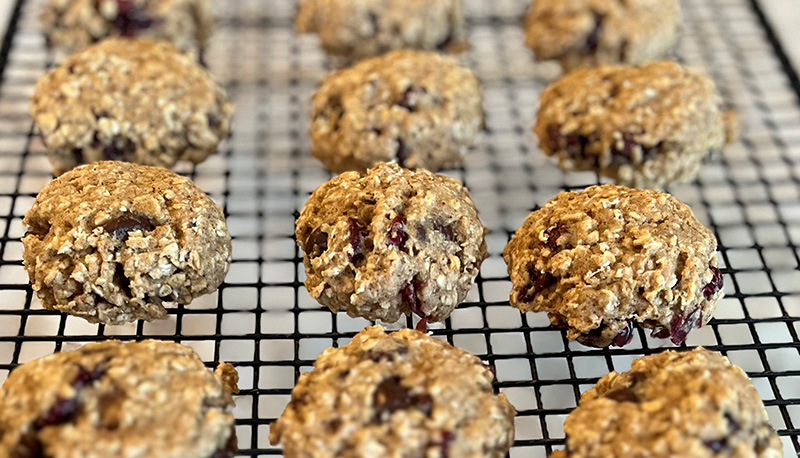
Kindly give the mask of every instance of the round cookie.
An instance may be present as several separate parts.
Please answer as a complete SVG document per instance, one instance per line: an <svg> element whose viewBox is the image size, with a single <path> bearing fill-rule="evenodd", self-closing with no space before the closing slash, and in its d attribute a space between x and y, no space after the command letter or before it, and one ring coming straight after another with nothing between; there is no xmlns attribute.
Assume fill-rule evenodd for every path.
<svg viewBox="0 0 800 458"><path fill-rule="evenodd" d="M665 57L676 45L680 22L680 8L677 0L535 0L524 21L526 43L534 52L538 60L558 60L565 72L580 68L609 64L637 64Z"/></svg>
<svg viewBox="0 0 800 458"><path fill-rule="evenodd" d="M450 58L433 53L417 51L397 51L384 56L363 61L351 68L334 72L324 78L320 87L313 97L311 112L311 136L314 156L321 160L326 167L336 173L353 170L362 172L379 162L395 162L409 169L424 168L434 172L461 163L465 154L483 128L483 112L481 95L477 80L468 69L459 66Z"/></svg>
<svg viewBox="0 0 800 458"><path fill-rule="evenodd" d="M298 33L317 33L326 52L353 61L375 56L399 49L415 49L437 51L463 51L468 47L464 21L463 0L302 0L294 22Z"/></svg>
<svg viewBox="0 0 800 458"><path fill-rule="evenodd" d="M33 287L45 308L69 313L93 322L114 324L167 317L162 301L174 301L186 305L196 297L215 291L227 273L231 257L231 241L221 209L188 179L164 169L121 162L107 161L79 167L61 176L44 187L23 220L28 232L22 239L24 264Z"/></svg>
<svg viewBox="0 0 800 458"><path fill-rule="evenodd" d="M149 38L171 42L180 49L201 56L213 31L215 20L210 0L48 0L41 13L40 18L48 45L70 52L75 52L105 38L119 36L131 38L136 37Z"/></svg>
<svg viewBox="0 0 800 458"><path fill-rule="evenodd" d="M715 235L697 220L689 207L668 194L652 190L638 190L612 185L590 187L580 192L561 193L527 218L503 251L513 286L510 296L511 305L523 311L545 311L553 325L567 328L567 337L590 347L624 346L633 338L634 324L652 330L652 335L662 338L669 337L674 344L682 343L692 329L706 324L711 318L718 301L723 295L723 277L717 266Z"/></svg>
<svg viewBox="0 0 800 458"><path fill-rule="evenodd" d="M671 351L643 357L633 362L631 371L624 373L613 372L600 379L596 385L582 395L579 405L565 420L566 450L553 453L550 458L626 457L633 458L665 458L670 457L713 458L779 458L783 456L782 443L768 421L767 413L757 391L744 372L718 353L698 348L692 351L680 353Z"/></svg>
<svg viewBox="0 0 800 458"><path fill-rule="evenodd" d="M399 458L412 457L443 458L452 457L475 458L504 458L514 439L514 409L503 394L495 395L492 390L493 372L476 357L422 332L407 329L388 334L379 325L363 329L346 347L328 349L314 362L314 370L301 376L292 393L291 400L280 418L271 425L270 440L273 446L282 441L286 458L371 457Z"/></svg>
<svg viewBox="0 0 800 458"><path fill-rule="evenodd" d="M611 178L623 186L660 188L671 183L688 181L695 177L703 161L713 152L720 151L725 144L727 131L713 81L673 62L660 62L637 67L607 66L573 72L548 87L541 96L539 112L534 130L539 139L539 146L548 155L556 155L563 170L592 170L603 176Z"/></svg>
<svg viewBox="0 0 800 458"><path fill-rule="evenodd" d="M59 66L42 77L36 84L30 110L37 129L41 134L56 176L80 164L106 160L120 160L169 168L179 160L188 160L194 163L200 163L217 150L218 143L229 134L232 107L223 89L187 55L181 54L171 44L140 39L135 40L118 38L106 40L69 57Z"/></svg>
<svg viewBox="0 0 800 458"><path fill-rule="evenodd" d="M381 163L363 175L356 172L347 172L322 185L313 192L297 220L295 233L298 246L304 250L305 284L311 296L335 312L345 310L349 315L394 322L412 312L420 316L423 323L443 321L465 299L487 253L485 239L486 230L480 221L468 191L456 180L423 170L410 171L393 164Z"/></svg>
<svg viewBox="0 0 800 458"><path fill-rule="evenodd" d="M142 342L123 343L119 341L90 343L75 351L54 354L19 366L9 376L0 391L0 456L23 457L58 457L62 458L101 457L109 458L138 457L166 458L170 457L233 458L237 448L234 425L232 392L237 392L236 383L239 377L231 364L221 362L213 375L191 348L176 343L147 340Z"/></svg>

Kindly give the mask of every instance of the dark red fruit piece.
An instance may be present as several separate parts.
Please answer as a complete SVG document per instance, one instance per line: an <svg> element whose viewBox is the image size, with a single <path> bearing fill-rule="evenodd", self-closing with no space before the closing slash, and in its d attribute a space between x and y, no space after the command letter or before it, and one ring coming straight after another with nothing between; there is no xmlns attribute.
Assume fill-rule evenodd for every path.
<svg viewBox="0 0 800 458"><path fill-rule="evenodd" d="M398 144L396 152L396 160L398 165L405 168L406 166L406 162L411 153L411 149L407 146L403 140L397 139Z"/></svg>
<svg viewBox="0 0 800 458"><path fill-rule="evenodd" d="M403 346L400 346L395 349L387 351L386 350L376 351L375 350L368 352L367 357L374 362L389 361L389 362L394 361L397 356L402 355L408 354L409 351L407 347Z"/></svg>
<svg viewBox="0 0 800 458"><path fill-rule="evenodd" d="M152 18L148 16L144 8L130 0L117 0L117 6L118 13L113 22L113 26L119 31L122 36L127 37L135 37L143 30L152 26L156 23Z"/></svg>
<svg viewBox="0 0 800 458"><path fill-rule="evenodd" d="M426 416L430 415L433 405L433 401L431 396L427 394L412 394L409 388L403 386L399 376L394 376L381 381L373 395L373 405L375 409L374 422L378 422L385 421L389 416L398 411L414 409L420 411Z"/></svg>
<svg viewBox="0 0 800 458"><path fill-rule="evenodd" d="M393 245L401 249L401 250L405 249L405 244L408 238L408 234L406 230L406 219L404 215L398 214L391 221L389 230L388 241Z"/></svg>
<svg viewBox="0 0 800 458"><path fill-rule="evenodd" d="M546 244L551 250L555 250L558 246L557 242L560 237L565 234L569 234L569 231L565 225L559 223L555 226L547 231L548 238Z"/></svg>
<svg viewBox="0 0 800 458"><path fill-rule="evenodd" d="M619 388L603 395L604 398L608 398L620 403L624 402L635 403L639 403L640 399L639 398L634 391L629 388Z"/></svg>
<svg viewBox="0 0 800 458"><path fill-rule="evenodd" d="M604 17L594 12L595 26L588 36L587 36L585 44L587 52L591 53L597 50L600 42L600 36L602 31L604 19Z"/></svg>
<svg viewBox="0 0 800 458"><path fill-rule="evenodd" d="M708 284L703 287L702 291L707 300L712 297L723 288L723 276L720 270L716 267L710 266L713 275L711 280Z"/></svg>
<svg viewBox="0 0 800 458"><path fill-rule="evenodd" d="M422 304L418 296L417 291L422 287L423 283L414 280L405 287L401 292L401 302L410 308L411 312L419 316L420 320L417 325L417 330L424 331L427 329L427 322L429 318L422 310Z"/></svg>
<svg viewBox="0 0 800 458"><path fill-rule="evenodd" d="M348 222L349 228L349 241L354 253L351 255L350 260L354 265L360 264L365 258L364 247L364 237L366 233L365 227L361 224L359 220L355 218L349 218Z"/></svg>
<svg viewBox="0 0 800 458"><path fill-rule="evenodd" d="M633 158L633 152L638 146L641 150L642 160L648 160L657 155L661 147L661 143L651 146L640 145L636 140L633 133L622 133L622 139L623 145L621 149L617 147L612 148L612 153L615 157L620 159L625 162L631 162Z"/></svg>
<svg viewBox="0 0 800 458"><path fill-rule="evenodd" d="M691 330L698 324L698 314L700 313L700 309L696 309L696 310L687 315L682 311L677 311L670 322L670 341L676 345L683 343Z"/></svg>
<svg viewBox="0 0 800 458"><path fill-rule="evenodd" d="M125 160L125 155L123 151L118 148L113 144L103 147L103 156L106 160L117 161L121 161Z"/></svg>
<svg viewBox="0 0 800 458"><path fill-rule="evenodd" d="M441 436L441 440L439 444L438 444L441 448L441 458L450 458L450 444L454 441L456 437L455 433L448 431L443 431Z"/></svg>
<svg viewBox="0 0 800 458"><path fill-rule="evenodd" d="M77 398L65 399L59 398L50 408L35 421L35 427L40 429L49 426L61 424L66 422L73 418L78 412L80 405Z"/></svg>
<svg viewBox="0 0 800 458"><path fill-rule="evenodd" d="M661 338L667 338L670 336L670 332L668 328L662 327L660 326L652 330L651 335L652 337Z"/></svg>
<svg viewBox="0 0 800 458"><path fill-rule="evenodd" d="M402 98L398 101L395 105L399 106L413 112L418 104L418 99L423 96L427 94L427 90L422 87L412 85L407 88L403 94Z"/></svg>
<svg viewBox="0 0 800 458"><path fill-rule="evenodd" d="M529 269L529 275L530 279L528 284L524 287L523 287L518 296L518 299L523 302L532 302L536 296L542 291L554 285L557 281L554 276L547 272L541 272L532 267Z"/></svg>
<svg viewBox="0 0 800 458"><path fill-rule="evenodd" d="M634 334L634 330L633 321L629 320L623 329L620 330L613 340L612 343L613 346L621 347L628 344L632 339Z"/></svg>
<svg viewBox="0 0 800 458"><path fill-rule="evenodd" d="M577 156L582 154L584 147L587 142L587 139L577 134L562 135L560 132L560 126L553 124L548 127L549 145L552 152L563 150L570 156Z"/></svg>
<svg viewBox="0 0 800 458"><path fill-rule="evenodd" d="M231 433L228 439L222 449L217 450L210 458L233 458L238 450L238 446L236 433L235 428L231 428Z"/></svg>
<svg viewBox="0 0 800 458"><path fill-rule="evenodd" d="M328 247L328 234L319 229L315 229L306 240L304 251L305 251L311 259L318 257L326 251Z"/></svg>
<svg viewBox="0 0 800 458"><path fill-rule="evenodd" d="M104 230L115 238L123 241L127 239L130 232L137 231L147 232L155 230L155 224L150 218L144 215L136 213L125 213L110 220L102 226Z"/></svg>

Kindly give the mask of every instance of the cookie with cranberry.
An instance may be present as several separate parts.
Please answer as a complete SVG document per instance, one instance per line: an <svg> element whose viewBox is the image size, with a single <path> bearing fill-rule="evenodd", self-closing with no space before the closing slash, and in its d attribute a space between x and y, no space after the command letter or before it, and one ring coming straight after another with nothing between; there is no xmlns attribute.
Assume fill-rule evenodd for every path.
<svg viewBox="0 0 800 458"><path fill-rule="evenodd" d="M217 151L218 144L229 134L232 107L224 90L188 56L181 53L169 43L140 39L115 38L106 40L71 56L37 82L31 102L30 111L37 129L41 134L56 176L80 164L106 160L118 160L170 168L179 160L187 160L197 164Z"/></svg>
<svg viewBox="0 0 800 458"><path fill-rule="evenodd" d="M205 48L213 31L215 20L211 5L211 0L48 0L41 13L40 18L48 45L70 53L80 50L91 44L109 37L148 38L171 42L181 50L200 56Z"/></svg>
<svg viewBox="0 0 800 458"><path fill-rule="evenodd" d="M291 400L280 418L271 425L270 440L273 445L282 442L286 458L380 457L391 458L417 457L440 458L454 457L477 458L504 458L514 439L514 409L503 394L495 395L493 391L494 372L475 356L421 332L407 329L388 334L379 325L364 329L342 348L328 348L315 362L313 371L303 374L292 391Z"/></svg>
<svg viewBox="0 0 800 458"><path fill-rule="evenodd" d="M107 161L79 167L61 176L44 187L22 221L28 230L22 240L24 247L23 259L33 287L44 307L82 317L91 322L111 324L166 318L163 302L187 304L197 297L215 291L227 273L231 256L231 241L221 209L188 179L164 169L114 161Z"/></svg>
<svg viewBox="0 0 800 458"><path fill-rule="evenodd" d="M111 341L88 344L75 351L58 353L26 363L12 371L0 391L0 456L23 457L99 457L118 458L138 456L164 457L232 458L236 451L232 392L237 392L238 375L232 365L221 362L215 372L210 372L191 348L176 343L147 340L142 342Z"/></svg>
<svg viewBox="0 0 800 458"><path fill-rule="evenodd" d="M464 19L463 0L303 0L294 19L297 33L317 33L322 46L327 53L353 61L382 54L399 49L413 49L437 51L463 51L468 47Z"/></svg>
<svg viewBox="0 0 800 458"><path fill-rule="evenodd" d="M714 84L708 77L671 62L659 62L636 67L622 66L607 66L573 72L550 85L541 96L539 112L534 130L539 139L539 146L548 155L557 156L562 170L595 170L598 175L611 178L621 185L646 188L660 188L672 183L685 182L695 177L705 159L722 149L729 135L732 141L736 135L733 126L725 125L735 123L735 117L723 112Z"/></svg>
<svg viewBox="0 0 800 458"><path fill-rule="evenodd" d="M623 373L612 372L599 380L597 384L582 395L578 407L565 419L566 450L554 453L551 458L627 457L644 458L688 457L697 458L782 458L782 442L768 422L768 415L756 389L743 371L717 352L698 348L687 352L666 351L659 354L643 357L633 362L630 371Z"/></svg>
<svg viewBox="0 0 800 458"><path fill-rule="evenodd" d="M680 8L677 0L535 0L524 21L526 44L533 50L538 60L558 60L565 72L580 68L609 64L637 64L666 57L677 43L680 21Z"/></svg>
<svg viewBox="0 0 800 458"><path fill-rule="evenodd" d="M483 116L482 99L477 80L469 70L460 66L451 58L428 52L414 51L397 51L384 56L363 61L351 68L334 72L324 78L320 87L313 97L311 112L311 136L314 155L330 170L338 173L353 170L362 172L379 162L395 162L409 169L424 168L434 172L459 164L483 128Z"/></svg>
<svg viewBox="0 0 800 458"><path fill-rule="evenodd" d="M635 325L652 330L652 335L680 344L693 328L705 325L711 318L719 299L723 296L721 272L717 266L716 241L714 234L697 220L689 207L668 194L652 190L640 190L611 185L589 187L583 191L561 193L529 216L503 251L513 285L510 297L510 304L524 312L546 311L553 325L566 328L568 338L593 347L623 346L632 339Z"/></svg>
<svg viewBox="0 0 800 458"><path fill-rule="evenodd" d="M484 229L467 189L459 181L424 170L409 171L394 164L380 163L365 174L347 172L316 188L297 219L295 235L298 245L304 252L305 284L311 296L334 311L345 311L350 315L393 322L413 312L422 318L422 323L444 321L466 297L487 253Z"/></svg>

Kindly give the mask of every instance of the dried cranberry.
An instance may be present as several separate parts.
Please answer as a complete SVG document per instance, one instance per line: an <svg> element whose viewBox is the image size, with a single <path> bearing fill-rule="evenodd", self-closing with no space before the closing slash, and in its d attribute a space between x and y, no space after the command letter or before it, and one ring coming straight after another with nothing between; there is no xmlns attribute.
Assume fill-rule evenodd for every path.
<svg viewBox="0 0 800 458"><path fill-rule="evenodd" d="M110 220L102 226L104 230L116 239L124 241L128 238L129 233L135 231L147 232L155 230L155 223L148 217L141 214L128 212Z"/></svg>
<svg viewBox="0 0 800 458"><path fill-rule="evenodd" d="M418 104L418 99L428 94L425 88L411 85L404 92L401 99L394 105L396 105L413 112Z"/></svg>
<svg viewBox="0 0 800 458"><path fill-rule="evenodd" d="M238 450L237 438L236 434L235 427L233 427L230 434L229 438L223 448L216 451L210 458L233 458Z"/></svg>
<svg viewBox="0 0 800 458"><path fill-rule="evenodd" d="M547 236L548 236L546 244L551 250L555 250L558 246L558 241L560 237L566 234L569 234L569 229L564 225L559 223L552 228L547 231Z"/></svg>
<svg viewBox="0 0 800 458"><path fill-rule="evenodd" d="M104 147L102 152L103 156L106 160L117 161L125 161L125 155L123 151L119 149L116 145L112 143L112 144Z"/></svg>
<svg viewBox="0 0 800 458"><path fill-rule="evenodd" d="M449 458L450 448L450 444L454 441L456 437L455 433L448 431L443 431L441 435L441 439L439 443L435 444L441 448L441 458Z"/></svg>
<svg viewBox="0 0 800 458"><path fill-rule="evenodd" d="M707 300L709 299L719 292L723 287L723 277L721 271L717 267L711 266L710 267L713 275L711 280L708 284L703 287L702 291Z"/></svg>
<svg viewBox="0 0 800 458"><path fill-rule="evenodd" d="M608 398L621 403L625 402L632 403L639 403L640 399L632 389L623 387L612 391L603 395L604 398Z"/></svg>
<svg viewBox="0 0 800 458"><path fill-rule="evenodd" d="M404 346L400 346L391 350L373 350L368 352L367 357L371 360L375 362L388 361L390 362L395 360L398 355L404 355L409 353L408 348Z"/></svg>
<svg viewBox="0 0 800 458"><path fill-rule="evenodd" d="M683 311L679 310L674 314L670 322L670 340L676 345L683 343L686 339L689 333L697 324L698 320L697 316L701 311L697 309L687 315Z"/></svg>
<svg viewBox="0 0 800 458"><path fill-rule="evenodd" d="M155 20L148 16L144 8L132 0L117 0L117 17L113 20L113 25L120 33L123 37L134 37L143 30L155 25Z"/></svg>
<svg viewBox="0 0 800 458"><path fill-rule="evenodd" d="M389 230L388 241L393 245L401 249L401 250L405 249L405 244L408 238L408 234L406 230L406 219L404 215L398 214L391 221Z"/></svg>
<svg viewBox="0 0 800 458"><path fill-rule="evenodd" d="M669 329L661 326L657 326L659 327L654 328L651 334L652 337L661 338L667 338L671 335Z"/></svg>
<svg viewBox="0 0 800 458"><path fill-rule="evenodd" d="M593 29L589 34L586 39L585 45L588 53L592 53L596 51L599 45L600 41L600 36L602 31L604 19L600 14L594 13L595 25Z"/></svg>
<svg viewBox="0 0 800 458"><path fill-rule="evenodd" d="M409 157L411 152L411 148L406 145L404 141L398 138L397 141L398 143L396 153L396 160L398 165L405 168L406 166L406 162Z"/></svg>
<svg viewBox="0 0 800 458"><path fill-rule="evenodd" d="M626 345L632 340L634 334L633 330L634 328L632 319L630 320L623 329L619 331L619 332L612 341L612 345L619 347Z"/></svg>
<svg viewBox="0 0 800 458"><path fill-rule="evenodd" d="M560 126L553 124L548 127L549 145L552 152L563 150L570 156L577 156L582 154L586 143L587 143L587 139L580 135L574 133L572 134L562 135L560 131Z"/></svg>
<svg viewBox="0 0 800 458"><path fill-rule="evenodd" d="M541 272L532 267L529 269L529 277L530 279L528 284L522 288L518 295L518 299L523 302L532 302L536 296L542 291L554 285L557 281L555 277L548 272Z"/></svg>
<svg viewBox="0 0 800 458"><path fill-rule="evenodd" d="M61 424L71 420L78 412L80 405L77 398L72 398L68 399L58 398L52 406L35 421L35 427L40 428Z"/></svg>
<svg viewBox="0 0 800 458"><path fill-rule="evenodd" d="M616 148L613 152L613 154L624 157L629 161L631 160L634 151L639 144L635 139L633 134L629 133L622 133L622 140L623 144L622 149Z"/></svg>
<svg viewBox="0 0 800 458"><path fill-rule="evenodd" d="M374 422L381 422L386 420L389 416L398 411L411 409L420 411L428 417L432 411L433 401L431 396L427 394L412 394L410 389L402 385L401 381L399 376L393 376L382 381L377 387L373 395L373 405L375 409Z"/></svg>
<svg viewBox="0 0 800 458"><path fill-rule="evenodd" d="M320 256L328 249L328 234L316 228L307 239L303 249L308 255L312 259Z"/></svg>
<svg viewBox="0 0 800 458"><path fill-rule="evenodd" d="M360 264L365 258L364 237L366 233L366 229L357 218L349 218L348 222L349 228L349 241L354 253L351 255L350 260L354 265Z"/></svg>
<svg viewBox="0 0 800 458"><path fill-rule="evenodd" d="M405 287L401 292L401 301L409 308L411 312L419 316L420 320L417 325L417 329L423 331L427 329L427 322L429 318L422 310L422 304L418 296L417 291L422 287L423 283L414 280Z"/></svg>

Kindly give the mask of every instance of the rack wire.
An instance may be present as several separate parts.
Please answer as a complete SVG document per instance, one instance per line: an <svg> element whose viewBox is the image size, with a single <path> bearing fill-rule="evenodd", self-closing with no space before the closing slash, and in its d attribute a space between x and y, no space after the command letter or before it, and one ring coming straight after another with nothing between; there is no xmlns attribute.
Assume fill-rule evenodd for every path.
<svg viewBox="0 0 800 458"><path fill-rule="evenodd" d="M27 109L34 82L58 58L47 51L36 19L42 0L18 0L0 55L0 382L19 363L96 340L155 338L178 341L193 347L206 362L231 361L240 372L242 392L236 397L237 432L241 456L276 456L282 452L268 443L268 426L282 411L297 378L326 347L344 344L369 322L331 313L312 300L303 287L304 271L293 237L294 218L312 190L331 177L309 153L308 124L309 97L330 66L314 37L297 37L292 29L295 0L234 0L217 3L221 20L207 57L211 70L227 88L236 106L233 134L218 154L197 167L179 167L224 207L234 240L233 261L228 277L218 292L171 310L167 320L109 328L44 310L31 290L22 265L21 220L39 190L52 178L41 140L34 135ZM800 180L800 83L755 0L682 0L684 23L678 54L686 64L706 70L716 81L724 98L738 111L743 123L742 140L703 167L697 182L669 189L719 236L726 292L710 325L690 334L686 344L719 350L746 370L765 402L772 423L784 441L786 458L800 453ZM521 314L507 304L510 284L500 252L529 212L561 191L598 183L591 173L564 173L539 151L530 131L542 87L559 72L553 65L534 63L519 26L529 0L466 0L472 49L461 58L480 78L485 100L487 132L461 169L448 172L468 185L489 233L489 256L467 300L445 324L431 326L434 335L480 356L497 368L496 389L505 393L517 409L515 445L510 457L544 457L564 442L562 423L585 389L611 370L626 371L633 359L673 346L638 330L631 344L621 349L591 349L567 340L561 331L550 328L545 314Z"/></svg>

